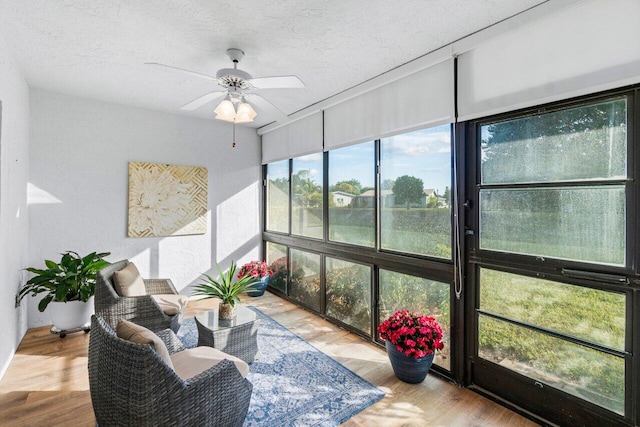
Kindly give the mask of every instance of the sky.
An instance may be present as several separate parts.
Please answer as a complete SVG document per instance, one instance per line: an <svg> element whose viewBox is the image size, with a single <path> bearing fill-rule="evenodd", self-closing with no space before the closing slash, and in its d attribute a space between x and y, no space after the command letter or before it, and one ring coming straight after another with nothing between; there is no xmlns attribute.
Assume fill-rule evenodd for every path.
<svg viewBox="0 0 640 427"><path fill-rule="evenodd" d="M404 175L409 175L422 179L425 188L434 188L440 194L444 193L445 187L451 187L451 137L450 124L381 139L381 181L397 178ZM372 141L329 151L329 184L333 185L338 182L356 179L365 187L374 187L374 145ZM294 174L299 170L309 169L312 178L318 183L322 183L322 152L294 159ZM287 176L287 161L270 164L269 170L270 180Z"/></svg>

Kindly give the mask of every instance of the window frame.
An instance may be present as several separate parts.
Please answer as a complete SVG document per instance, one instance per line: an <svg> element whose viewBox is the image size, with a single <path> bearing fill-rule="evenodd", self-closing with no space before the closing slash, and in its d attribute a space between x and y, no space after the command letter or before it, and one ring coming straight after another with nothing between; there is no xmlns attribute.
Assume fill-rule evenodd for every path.
<svg viewBox="0 0 640 427"><path fill-rule="evenodd" d="M472 237L466 241L464 268L466 277L465 330L469 331L464 338L468 363L464 375L465 385L484 384L501 384L485 389L482 385L476 386L481 393L488 392L500 395L499 390L509 387L518 390L531 379L502 367L504 380L495 380L496 373L485 374L481 367L494 364L478 357L478 311L480 307L479 268L483 267L523 275L527 275L600 290L626 294L626 304L624 364L625 374L624 384L625 390L624 404L625 416L618 415L604 408L558 390L548 390L549 395L547 403L529 397L530 402L520 402L512 396L503 401L506 405L535 406L541 414L546 412L555 420L571 415L558 412L558 402L597 415L597 420L615 420L624 424L640 419L640 406L634 403L640 401L640 358L632 356L640 354L640 339L633 340L633 331L640 331L640 317L635 314L640 306L640 278L638 272L640 253L640 236L635 232L638 225L636 201L640 201L640 186L634 184L638 176L636 159L640 159L640 144L636 143L640 121L640 112L636 105L640 105L640 87L623 88L469 121L463 124L467 136L464 155L468 171L466 175L465 194L466 217L464 222L466 235ZM623 179L611 179L582 182L563 181L559 182L511 184L481 184L481 168L477 165L481 154L481 126L496 122L509 120L607 101L620 97L627 97L627 176ZM503 252L480 248L479 226L480 214L479 196L481 188L525 188L611 185L613 181L625 185L625 234L626 242L624 266ZM607 353L616 354L615 350L607 349ZM569 343L574 340L562 335ZM581 422L577 417L571 422Z"/></svg>
<svg viewBox="0 0 640 427"><path fill-rule="evenodd" d="M453 164L455 157L454 153L456 149L454 134L455 126L450 124L451 167L449 188L452 196L452 202L449 208L450 222L450 245L452 249L452 256L448 259L424 255L381 249L380 244L380 153L381 138L374 139L374 157L372 161L375 168L374 229L375 245L370 247L329 240L329 152L323 152L323 238L319 239L292 234L291 215L293 184L293 159L289 159L289 173L290 195L289 200L290 218L289 233L279 233L263 229L263 252L268 242L286 246L290 264L291 262L291 249L301 250L321 255L321 307L320 312L288 296L290 289L290 270L287 278L289 285L286 293L276 289L268 288L271 292L309 310L323 318L383 348L383 342L378 339L377 331L379 312L379 269L383 269L449 284L450 288L450 321L452 325L461 315L461 301L454 298L454 230L456 218L453 201L454 185ZM326 256L349 262L370 266L372 271L371 292L371 333L367 334L326 314ZM458 343L454 344L453 326L451 332L451 346L450 369L446 369L437 364L432 367L436 374L448 379L453 379L454 374L461 375L453 368L461 363L455 358L462 358L462 348ZM268 184L265 178L263 193L266 200L266 188ZM268 165L263 165L263 176L266 176ZM265 216L268 208L265 202Z"/></svg>

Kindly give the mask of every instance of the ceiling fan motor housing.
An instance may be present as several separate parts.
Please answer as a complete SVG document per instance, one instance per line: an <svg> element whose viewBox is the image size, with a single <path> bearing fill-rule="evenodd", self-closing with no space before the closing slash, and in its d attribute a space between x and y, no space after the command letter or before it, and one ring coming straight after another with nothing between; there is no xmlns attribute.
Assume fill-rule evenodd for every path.
<svg viewBox="0 0 640 427"><path fill-rule="evenodd" d="M248 81L253 77L248 73L239 69L233 68L225 68L219 70L216 74L218 84L226 88L231 88L248 89L253 88Z"/></svg>

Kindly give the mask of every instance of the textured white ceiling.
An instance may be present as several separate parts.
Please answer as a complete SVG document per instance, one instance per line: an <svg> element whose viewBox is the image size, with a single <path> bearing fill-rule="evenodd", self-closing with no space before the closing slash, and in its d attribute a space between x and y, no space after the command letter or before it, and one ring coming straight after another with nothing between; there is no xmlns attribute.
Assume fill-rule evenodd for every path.
<svg viewBox="0 0 640 427"><path fill-rule="evenodd" d="M538 4L544 0L324 0L320 1L280 0L243 1L178 0L0 0L0 31L20 65L30 86L90 98L212 119L214 105L206 105L193 112L180 111L181 106L206 93L220 88L213 82L173 71L143 65L144 62L158 62L213 75L218 69L232 66L225 52L228 47L242 48L246 54L238 67L257 77L294 74L305 82L306 89L265 90L260 93L286 113L290 114ZM274 120L258 110L259 115L251 126L258 127Z"/></svg>

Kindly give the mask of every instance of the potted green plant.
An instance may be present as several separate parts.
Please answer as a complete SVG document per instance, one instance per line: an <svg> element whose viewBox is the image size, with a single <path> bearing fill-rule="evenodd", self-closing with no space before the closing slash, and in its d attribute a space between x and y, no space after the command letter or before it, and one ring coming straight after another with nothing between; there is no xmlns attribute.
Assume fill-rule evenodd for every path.
<svg viewBox="0 0 640 427"><path fill-rule="evenodd" d="M59 263L49 260L45 260L46 268L42 269L31 267L24 269L34 274L20 290L18 297L20 302L26 295L36 296L40 294L45 294L38 306L38 310L43 313L49 306L54 327L60 330L68 330L82 327L89 323L93 308L93 298L97 272L109 264L104 258L110 254L93 252L83 257L72 251L64 252Z"/></svg>
<svg viewBox="0 0 640 427"><path fill-rule="evenodd" d="M258 280L250 275L245 275L236 279L237 265L233 260L229 269L224 273L218 264L215 264L220 277L214 279L212 276L203 273L203 277L207 283L201 283L195 286L192 295L201 296L205 298L219 298L221 301L219 308L219 319L232 319L235 315L235 304L240 301L239 295L245 292L254 290Z"/></svg>

